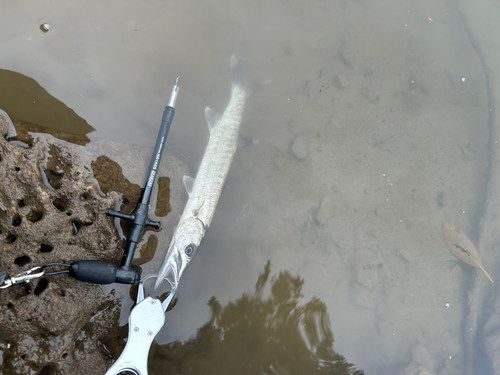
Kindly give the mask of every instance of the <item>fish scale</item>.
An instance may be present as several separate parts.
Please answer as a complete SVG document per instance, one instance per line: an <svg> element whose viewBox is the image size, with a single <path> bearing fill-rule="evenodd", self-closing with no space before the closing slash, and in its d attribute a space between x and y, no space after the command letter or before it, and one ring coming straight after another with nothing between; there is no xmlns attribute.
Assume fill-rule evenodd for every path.
<svg viewBox="0 0 500 375"><path fill-rule="evenodd" d="M233 101L245 100L242 94L233 96L224 114L212 132L210 138L205 155L203 159L191 194L196 198L188 202L184 214L191 212L198 207L195 206L200 199L204 200L203 204L199 212L198 217L204 224L208 228L210 224L223 189L235 152L238 147L239 129L244 104Z"/></svg>

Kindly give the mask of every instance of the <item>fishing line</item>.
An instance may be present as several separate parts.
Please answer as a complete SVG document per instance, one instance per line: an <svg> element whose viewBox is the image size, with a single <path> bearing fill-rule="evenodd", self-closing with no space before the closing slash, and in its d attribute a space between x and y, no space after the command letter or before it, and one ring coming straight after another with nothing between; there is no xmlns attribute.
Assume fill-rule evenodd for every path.
<svg viewBox="0 0 500 375"><path fill-rule="evenodd" d="M41 269L41 270L45 270L47 267L60 266L69 268L65 270L61 270L50 272L45 272L44 275L50 276L60 274L69 273L69 269L70 265L63 263L56 262L52 263L48 263L42 266Z"/></svg>

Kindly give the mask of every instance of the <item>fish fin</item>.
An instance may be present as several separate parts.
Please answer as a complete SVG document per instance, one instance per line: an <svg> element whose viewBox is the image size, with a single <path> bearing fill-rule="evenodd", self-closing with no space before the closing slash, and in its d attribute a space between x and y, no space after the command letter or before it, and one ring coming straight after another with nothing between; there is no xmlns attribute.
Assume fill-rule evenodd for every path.
<svg viewBox="0 0 500 375"><path fill-rule="evenodd" d="M239 141L238 148L240 148L250 146L259 142L259 141L248 136L247 136L240 134L239 137Z"/></svg>
<svg viewBox="0 0 500 375"><path fill-rule="evenodd" d="M200 205L196 206L196 207L193 213L193 215L197 217L199 213L199 212L203 206L205 202L205 199L204 198L197 202Z"/></svg>
<svg viewBox="0 0 500 375"><path fill-rule="evenodd" d="M230 65L231 77L232 89L238 87L244 90L247 98L254 93L258 91L268 83L271 81L260 82L256 81L249 81L245 78L243 70L239 64L234 54L230 58Z"/></svg>
<svg viewBox="0 0 500 375"><path fill-rule="evenodd" d="M210 133L211 133L218 123L221 117L219 113L212 109L206 106L205 111L205 115L207 123Z"/></svg>
<svg viewBox="0 0 500 375"><path fill-rule="evenodd" d="M183 177L183 182L188 195L191 195L192 189L193 191L193 187L195 180L195 179L189 176L185 175Z"/></svg>

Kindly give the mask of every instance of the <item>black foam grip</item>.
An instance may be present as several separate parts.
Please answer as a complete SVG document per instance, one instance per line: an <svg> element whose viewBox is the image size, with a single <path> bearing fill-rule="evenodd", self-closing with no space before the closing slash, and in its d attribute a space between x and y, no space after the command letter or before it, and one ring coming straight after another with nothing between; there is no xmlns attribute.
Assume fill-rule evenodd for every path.
<svg viewBox="0 0 500 375"><path fill-rule="evenodd" d="M97 284L110 284L114 282L116 278L117 269L118 267L113 263L101 260L82 260L71 263L69 270L69 275L73 277L77 280Z"/></svg>

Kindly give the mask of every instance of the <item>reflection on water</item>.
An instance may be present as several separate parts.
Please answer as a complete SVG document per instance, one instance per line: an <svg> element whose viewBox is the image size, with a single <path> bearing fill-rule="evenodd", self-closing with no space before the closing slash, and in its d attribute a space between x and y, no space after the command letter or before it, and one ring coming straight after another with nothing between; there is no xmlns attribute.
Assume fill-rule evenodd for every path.
<svg viewBox="0 0 500 375"><path fill-rule="evenodd" d="M22 74L10 70L0 69L0 107L5 111L13 118L40 125L47 128L57 131L83 135L96 130L86 122L87 121L76 114L73 109L69 108L62 102L51 95L33 79Z"/></svg>
<svg viewBox="0 0 500 375"><path fill-rule="evenodd" d="M214 296L208 302L212 316L198 331L196 336L184 342L175 342L154 348L154 361L151 365L151 374L345 374L362 375L363 371L358 370L341 355L335 352L333 348L334 339L325 303L315 297L305 304L300 304L303 298L302 289L304 282L300 277L294 277L286 270L270 278L271 265L268 261L263 273L259 274L254 293L244 293L241 298L222 306ZM270 279L270 296L266 298L264 293Z"/></svg>

